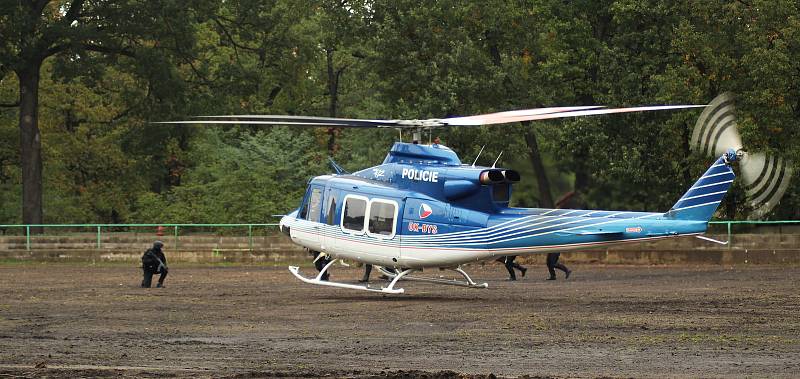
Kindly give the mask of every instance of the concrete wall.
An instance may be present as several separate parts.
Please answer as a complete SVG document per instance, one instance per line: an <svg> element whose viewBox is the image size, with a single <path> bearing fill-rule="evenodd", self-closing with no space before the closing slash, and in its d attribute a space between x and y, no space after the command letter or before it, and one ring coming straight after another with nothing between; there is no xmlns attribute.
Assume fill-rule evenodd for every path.
<svg viewBox="0 0 800 379"><path fill-rule="evenodd" d="M51 261L109 261L138 262L143 253L157 237L165 242L167 255L170 262L185 262L206 263L210 262L275 263L307 261L308 257L304 250L293 244L284 235L254 236L252 240L245 236L185 235L175 240L174 236L158 237L146 234L123 233L103 234L97 249L97 234L87 233L64 236L31 236L31 251L27 250L27 242L24 236L0 236L0 260ZM674 238L644 243L631 243L600 249L563 253L562 258L565 262L580 263L630 264L800 264L800 234L759 234L734 234L730 246L723 246L691 237ZM544 255L535 255L519 259L530 264L544 263ZM726 235L711 235L717 240L726 240Z"/></svg>

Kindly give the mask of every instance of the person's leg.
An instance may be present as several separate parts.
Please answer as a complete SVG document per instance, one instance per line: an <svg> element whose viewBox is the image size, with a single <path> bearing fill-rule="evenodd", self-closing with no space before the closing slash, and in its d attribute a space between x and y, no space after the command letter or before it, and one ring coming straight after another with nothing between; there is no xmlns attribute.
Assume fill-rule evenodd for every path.
<svg viewBox="0 0 800 379"><path fill-rule="evenodd" d="M328 257L330 256L326 256L316 262L320 262L321 266L317 269L320 270L320 271L331 262L332 258ZM325 271L325 272L321 278L321 280L326 281L328 281L330 277L330 269Z"/></svg>
<svg viewBox="0 0 800 379"><path fill-rule="evenodd" d="M555 256L554 261L552 267L556 268L565 272L565 278L569 278L571 271L564 265L558 262L560 255L560 253L554 253Z"/></svg>
<svg viewBox="0 0 800 379"><path fill-rule="evenodd" d="M160 275L158 280L157 287L160 288L164 287L164 281L168 273L168 270L162 270L164 269L160 270Z"/></svg>
<svg viewBox="0 0 800 379"><path fill-rule="evenodd" d="M509 280L515 281L516 277L515 273L513 269L513 257L506 257L504 261L504 265L507 270L509 274Z"/></svg>
<svg viewBox="0 0 800 379"><path fill-rule="evenodd" d="M149 288L151 287L152 277L154 273L152 271L144 269L143 272L143 280L141 286L141 287L145 288Z"/></svg>
<svg viewBox="0 0 800 379"><path fill-rule="evenodd" d="M363 277L359 282L369 282L369 277L370 277L373 266L370 264L365 264L365 271Z"/></svg>
<svg viewBox="0 0 800 379"><path fill-rule="evenodd" d="M393 274L395 274L397 273L395 269L391 267L388 267L384 266L383 268L384 270ZM390 278L390 277L384 274L381 274L380 278L385 280L389 280Z"/></svg>
<svg viewBox="0 0 800 379"><path fill-rule="evenodd" d="M569 269L564 265L560 263L557 263L554 267L558 269L563 271L565 274L565 279L570 277L571 271L570 269Z"/></svg>
<svg viewBox="0 0 800 379"><path fill-rule="evenodd" d="M547 258L547 267L550 275L548 279L546 280L555 280L556 278L555 273L555 269L554 268L558 260L558 257L559 253L548 253Z"/></svg>
<svg viewBox="0 0 800 379"><path fill-rule="evenodd" d="M322 253L317 251L313 251L312 253L314 257L314 264L316 268L320 273L323 269L331 260L330 256L318 257ZM330 276L329 271L326 271L324 275L321 278L321 280L327 281Z"/></svg>
<svg viewBox="0 0 800 379"><path fill-rule="evenodd" d="M312 253L313 255L314 260L313 260L315 268L319 271L320 271L324 268L325 262L325 257L319 258L320 252L315 251Z"/></svg>
<svg viewBox="0 0 800 379"><path fill-rule="evenodd" d="M524 277L526 273L527 269L519 264L515 262L516 256L512 256L508 258L510 258L512 265L513 268L515 268L520 271L522 276Z"/></svg>

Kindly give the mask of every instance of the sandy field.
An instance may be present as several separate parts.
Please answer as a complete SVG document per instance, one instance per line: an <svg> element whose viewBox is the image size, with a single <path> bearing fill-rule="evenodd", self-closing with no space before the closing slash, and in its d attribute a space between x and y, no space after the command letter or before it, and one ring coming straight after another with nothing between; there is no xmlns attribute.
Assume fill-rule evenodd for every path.
<svg viewBox="0 0 800 379"><path fill-rule="evenodd" d="M301 284L283 267L242 266L225 267L173 265L166 288L139 289L140 271L134 265L22 264L0 264L0 378L53 377L330 377L459 378L514 377L800 377L800 267L753 266L737 267L609 266L577 265L570 280L545 281L545 267L531 267L526 277L516 282L507 281L504 268L495 262L466 268L473 278L490 283L485 290L406 282L404 295L385 295ZM361 268L336 266L332 278L354 282L361 274ZM427 274L450 276L446 271Z"/></svg>

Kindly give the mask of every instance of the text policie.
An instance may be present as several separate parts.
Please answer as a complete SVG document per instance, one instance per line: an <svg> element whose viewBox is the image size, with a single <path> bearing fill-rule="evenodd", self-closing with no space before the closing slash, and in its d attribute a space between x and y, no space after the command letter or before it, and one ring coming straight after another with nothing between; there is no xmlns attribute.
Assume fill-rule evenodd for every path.
<svg viewBox="0 0 800 379"><path fill-rule="evenodd" d="M407 179L437 183L439 173L435 171L422 170L403 168L402 171L402 178Z"/></svg>

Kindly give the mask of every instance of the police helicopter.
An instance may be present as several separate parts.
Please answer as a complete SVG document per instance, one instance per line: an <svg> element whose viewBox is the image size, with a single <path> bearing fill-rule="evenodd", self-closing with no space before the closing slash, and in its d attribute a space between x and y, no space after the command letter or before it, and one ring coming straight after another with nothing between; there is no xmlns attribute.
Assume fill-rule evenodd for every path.
<svg viewBox="0 0 800 379"><path fill-rule="evenodd" d="M312 178L298 208L280 219L280 228L293 242L310 250L327 254L331 259L315 277L306 277L294 266L288 268L299 280L310 284L394 294L404 293L397 283L404 279L475 288L488 288L487 283L477 283L461 268L463 264L507 256L563 251L683 236L695 236L722 244L728 243L702 236L712 216L734 180L733 163L748 159L739 142L726 146L715 146L722 135L724 144L739 139L730 136L731 103L719 98L709 105L666 105L623 108L592 106L539 108L462 117L416 120L390 120L261 115L207 116L194 121L175 121L170 123L282 125L371 128L393 128L413 131L413 142L395 142L380 165L349 173L331 160L335 173ZM508 206L513 187L520 179L520 174L512 169L480 166L463 162L453 150L437 142L422 144L421 134L435 128L484 125L619 113L683 109L706 107L695 129L701 128L699 147L714 144L707 150L719 157L668 211L663 213L599 210L520 208ZM324 280L324 276L338 260L345 259L380 266L392 277L388 285L379 287ZM451 269L463 276L463 280L409 275L427 269ZM774 171L774 166L760 168Z"/></svg>

